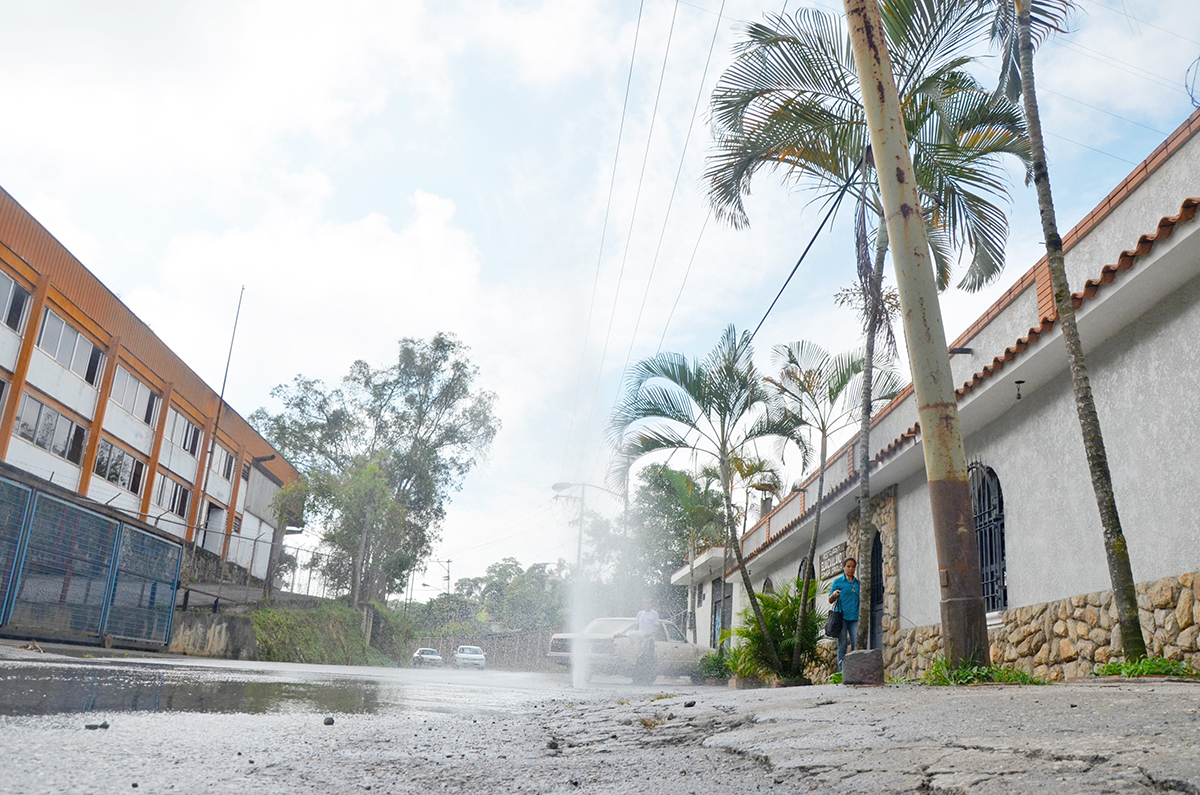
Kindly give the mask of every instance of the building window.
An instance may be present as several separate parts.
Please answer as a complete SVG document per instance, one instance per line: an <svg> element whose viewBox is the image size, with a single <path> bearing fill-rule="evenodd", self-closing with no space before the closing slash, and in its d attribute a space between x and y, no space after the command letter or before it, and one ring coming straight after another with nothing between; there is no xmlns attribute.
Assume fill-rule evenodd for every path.
<svg viewBox="0 0 1200 795"><path fill-rule="evenodd" d="M236 456L218 444L214 448L210 469L220 477L226 481L231 482L235 470L236 460Z"/></svg>
<svg viewBox="0 0 1200 795"><path fill-rule="evenodd" d="M251 466L249 462L246 462L243 466L241 474L242 480L249 481L250 475Z"/></svg>
<svg viewBox="0 0 1200 795"><path fill-rule="evenodd" d="M175 514L186 519L190 492L189 488L164 475L160 475L153 497L154 503L165 510Z"/></svg>
<svg viewBox="0 0 1200 795"><path fill-rule="evenodd" d="M26 308L29 304L30 293L6 274L0 272L0 321L18 333L21 333Z"/></svg>
<svg viewBox="0 0 1200 795"><path fill-rule="evenodd" d="M985 608L989 612L1007 610L1006 560L1004 535L1005 523L1002 492L997 475L991 468L974 461L969 467L968 472L972 497L972 503L980 560Z"/></svg>
<svg viewBox="0 0 1200 795"><path fill-rule="evenodd" d="M86 439L86 429L59 412L28 395L23 395L21 404L16 421L15 431L16 435L53 454L77 465L81 463Z"/></svg>
<svg viewBox="0 0 1200 795"><path fill-rule="evenodd" d="M43 315L43 320L37 344L44 351L64 366L77 374L92 386L96 386L103 372L104 354L99 348L64 321L50 309L46 308Z"/></svg>
<svg viewBox="0 0 1200 795"><path fill-rule="evenodd" d="M188 420L172 407L168 414L168 426L165 433L172 443L192 456L196 458L199 448L201 432L199 428Z"/></svg>
<svg viewBox="0 0 1200 795"><path fill-rule="evenodd" d="M156 419L160 398L145 385L122 366L117 365L111 393L111 400L148 425L153 426Z"/></svg>
<svg viewBox="0 0 1200 795"><path fill-rule="evenodd" d="M94 470L95 474L116 485L135 494L140 494L145 470L145 463L134 456L106 440L99 442Z"/></svg>
<svg viewBox="0 0 1200 795"><path fill-rule="evenodd" d="M233 521L233 525L232 532L239 535L241 534L242 522L242 516L235 516Z"/></svg>

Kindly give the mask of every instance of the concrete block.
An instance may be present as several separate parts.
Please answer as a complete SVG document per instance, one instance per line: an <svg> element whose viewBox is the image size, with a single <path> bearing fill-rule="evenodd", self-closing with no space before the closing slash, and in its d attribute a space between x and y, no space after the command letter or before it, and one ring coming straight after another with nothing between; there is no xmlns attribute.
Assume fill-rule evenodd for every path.
<svg viewBox="0 0 1200 795"><path fill-rule="evenodd" d="M842 662L843 683L859 685L884 685L884 674L882 650L878 649L847 652Z"/></svg>

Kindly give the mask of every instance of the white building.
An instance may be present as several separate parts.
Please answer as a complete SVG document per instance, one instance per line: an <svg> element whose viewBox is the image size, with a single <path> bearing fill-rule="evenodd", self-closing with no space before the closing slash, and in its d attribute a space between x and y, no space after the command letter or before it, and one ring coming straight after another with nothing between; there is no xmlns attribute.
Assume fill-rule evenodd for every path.
<svg viewBox="0 0 1200 795"><path fill-rule="evenodd" d="M1190 360L1200 343L1200 224L1193 218L1200 199L1200 113L1196 112L1064 238L1067 271L1076 299L1079 324L1142 609L1143 629L1153 653L1184 659L1198 655L1200 576L1200 529L1190 492L1200 478L1200 426L1194 410L1200 395L1200 371ZM1054 678L1081 675L1120 652L1098 512L1082 447L1064 348L1051 294L1048 266L1043 258L950 346L970 350L951 357L973 487L994 659ZM886 588L874 595L876 633L890 676L918 675L940 649L939 591L931 515L915 401L910 388L879 413L873 422L871 487L876 499L876 550ZM816 475L753 526L741 543L756 588L794 578L812 533ZM838 574L846 541L856 550L857 486L855 439L830 457L818 550L822 579ZM743 607L736 569L726 572L720 549L697 560L701 634L719 624L722 587L732 590L731 606ZM686 585L686 567L672 581Z"/></svg>
<svg viewBox="0 0 1200 795"><path fill-rule="evenodd" d="M277 521L271 500L283 485L297 479L297 472L143 323L7 193L0 191L0 460L135 517L186 542L192 542L262 578Z"/></svg>

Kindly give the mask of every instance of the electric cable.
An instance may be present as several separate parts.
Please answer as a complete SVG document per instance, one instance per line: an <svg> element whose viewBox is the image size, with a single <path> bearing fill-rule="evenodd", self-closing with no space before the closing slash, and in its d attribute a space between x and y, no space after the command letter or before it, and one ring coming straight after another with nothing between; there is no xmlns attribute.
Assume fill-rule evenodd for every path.
<svg viewBox="0 0 1200 795"><path fill-rule="evenodd" d="M628 368L655 271L665 236L674 199L686 159L687 149L704 92L706 79L715 45L720 29L725 1L722 0L710 45L700 80L692 114L682 147L676 174L669 198L662 226L650 268L645 288L624 364L621 369L622 377Z"/></svg>
<svg viewBox="0 0 1200 795"><path fill-rule="evenodd" d="M830 204L829 208L817 229L778 292L751 335L750 342L752 342L788 285L814 244L832 215L839 205L841 200L852 183L861 166L861 161L851 173Z"/></svg>
<svg viewBox="0 0 1200 795"><path fill-rule="evenodd" d="M665 336L669 327L686 285L702 238L708 222L711 218L712 212L710 208L702 225L686 269L680 288L663 329L656 353L661 351Z"/></svg>
<svg viewBox="0 0 1200 795"><path fill-rule="evenodd" d="M638 42L640 35L640 27L645 0L641 0L636 26L625 93L619 125L617 142L601 234L597 263L585 329L576 388L572 404L571 418L564 446L564 454L560 472L565 472L578 407L579 395L582 385L587 346L602 264L605 237L610 214L621 145L629 98Z"/></svg>
<svg viewBox="0 0 1200 795"><path fill-rule="evenodd" d="M665 50L662 68L650 119L646 145L632 208L630 222L621 263L604 343L599 363L596 382L589 410L585 417L585 423L590 421L594 413L604 372L604 365L619 302L620 290L627 261L642 188L652 140L659 103L672 41L676 17L680 0L675 0L674 10Z"/></svg>

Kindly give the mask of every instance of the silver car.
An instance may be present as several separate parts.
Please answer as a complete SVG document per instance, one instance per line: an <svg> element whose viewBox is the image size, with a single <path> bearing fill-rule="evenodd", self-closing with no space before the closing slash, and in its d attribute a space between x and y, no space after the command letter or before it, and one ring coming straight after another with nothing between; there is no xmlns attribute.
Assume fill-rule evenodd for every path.
<svg viewBox="0 0 1200 795"><path fill-rule="evenodd" d="M435 649L429 648L418 648L412 657L413 668L426 667L443 667L443 659Z"/></svg>
<svg viewBox="0 0 1200 795"><path fill-rule="evenodd" d="M589 677L593 674L627 676L636 684L645 685L653 683L658 675L689 676L697 681L699 661L709 652L689 642L674 623L662 620L648 654L644 653L643 641L635 631L637 623L635 618L597 618L580 633L560 633L552 636L548 656L552 661L567 667L572 666L573 650L581 657Z"/></svg>
<svg viewBox="0 0 1200 795"><path fill-rule="evenodd" d="M464 645L457 647L452 663L454 668L467 668L471 667L481 669L486 668L486 659L485 654L480 647Z"/></svg>

